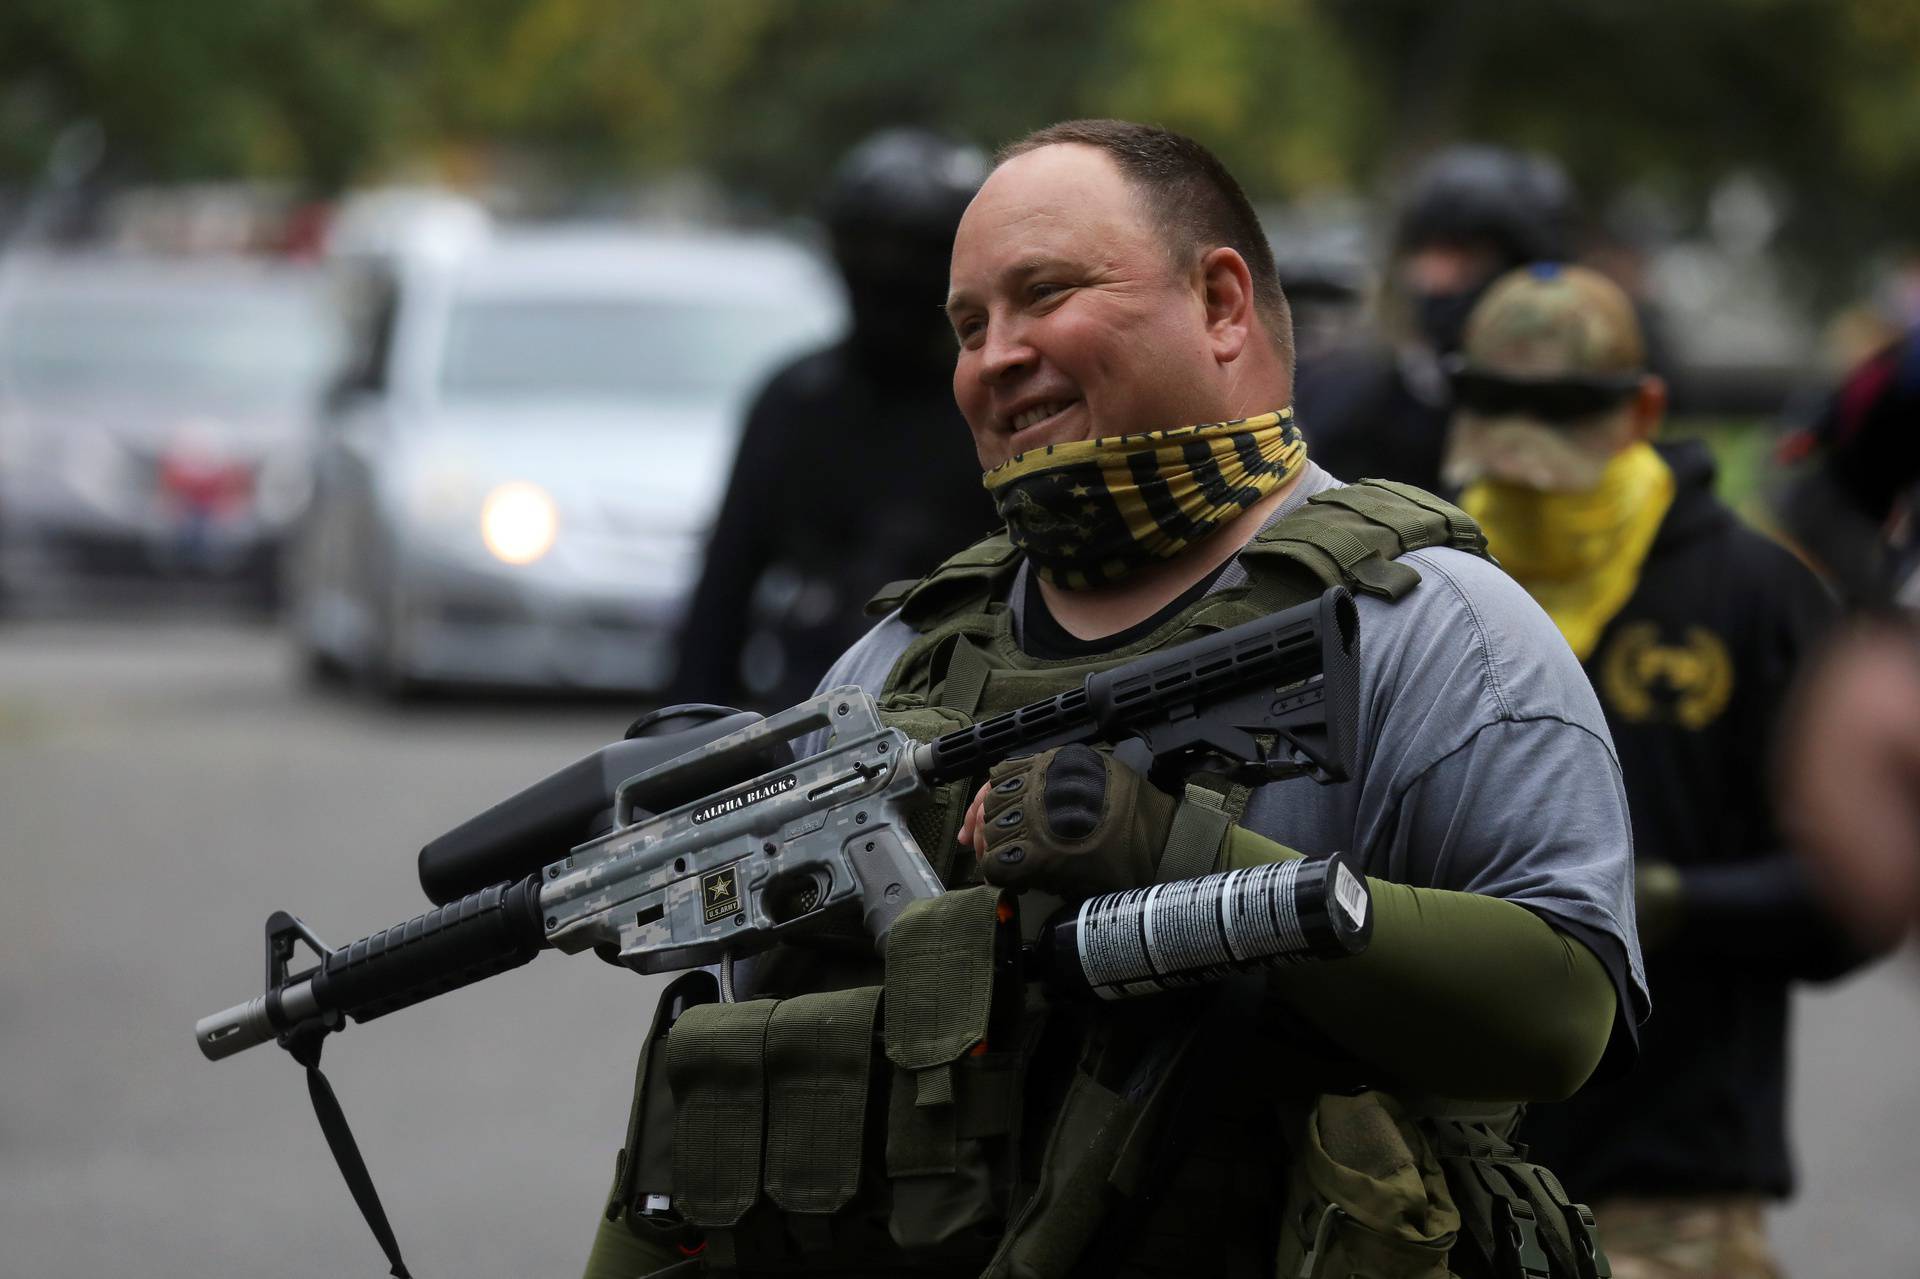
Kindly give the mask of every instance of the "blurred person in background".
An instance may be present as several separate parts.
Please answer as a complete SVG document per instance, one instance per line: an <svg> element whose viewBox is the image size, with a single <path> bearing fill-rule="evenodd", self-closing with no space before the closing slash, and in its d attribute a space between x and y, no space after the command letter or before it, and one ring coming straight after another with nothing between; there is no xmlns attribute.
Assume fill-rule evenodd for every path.
<svg viewBox="0 0 1920 1279"><path fill-rule="evenodd" d="M1336 475L1395 479L1437 492L1444 491L1440 470L1451 405L1441 361L1458 350L1466 317L1496 276L1530 261L1567 259L1572 249L1577 206L1571 184L1558 165L1546 157L1485 145L1461 145L1437 153L1416 172L1396 217L1387 287L1391 346L1372 338L1300 362L1297 399L1302 426L1318 460Z"/></svg>
<svg viewBox="0 0 1920 1279"><path fill-rule="evenodd" d="M1920 624L1882 619L1859 627L1828 651L1802 681L1784 732L1778 792L1781 824L1806 852L1822 890L1860 936L1871 939L1900 934L1920 921Z"/></svg>
<svg viewBox="0 0 1920 1279"><path fill-rule="evenodd" d="M1778 792L1781 821L1812 860L1823 890L1859 933L1870 938L1901 931L1920 920L1920 616L1920 539L1915 536L1916 491L1920 489L1920 324L1870 356L1849 374L1813 425L1784 441L1781 459L1805 464L1784 495L1779 513L1787 530L1865 616L1803 679L1782 743Z"/></svg>
<svg viewBox="0 0 1920 1279"><path fill-rule="evenodd" d="M1794 671L1833 613L1817 578L1784 549L1746 527L1713 495L1714 461L1699 441L1653 442L1665 412L1665 384L1647 371L1641 333L1628 295L1593 270L1542 263L1503 276L1473 312L1451 374L1457 408L1446 469L1500 561L1552 616L1599 692L1628 794L1637 860L1636 901L1657 1014L1646 1024L1639 1067L1622 1081L1590 1087L1567 1103L1535 1107L1521 1133L1537 1157L1559 1172L1572 1196L1592 1204L1618 1279L1755 1278L1777 1274L1762 1225L1766 1202L1793 1189L1784 1113L1789 983L1840 977L1865 959L1811 893L1803 868L1774 827L1768 796L1767 746Z"/></svg>
<svg viewBox="0 0 1920 1279"><path fill-rule="evenodd" d="M1863 364L1920 322L1920 252L1908 250L1876 268L1867 289L1835 313L1823 324L1819 345L1821 367L1841 378Z"/></svg>
<svg viewBox="0 0 1920 1279"><path fill-rule="evenodd" d="M1834 584L1851 607L1872 609L1895 603L1910 610L1920 608L1920 539L1915 533L1916 491L1920 489L1920 323L1902 337L1873 354L1849 374L1810 427L1790 434L1781 446L1779 461L1802 466L1782 494L1778 511L1784 529Z"/></svg>
<svg viewBox="0 0 1920 1279"><path fill-rule="evenodd" d="M969 470L971 451L949 388L954 339L941 309L954 230L987 169L983 153L922 130L899 128L879 132L858 145L841 163L823 200L823 213L849 297L853 327L843 340L777 371L752 406L679 646L679 664L664 701L786 706L810 696L820 675L868 626L860 604L886 582L926 572L958 542L977 536L996 523L991 499Z"/></svg>

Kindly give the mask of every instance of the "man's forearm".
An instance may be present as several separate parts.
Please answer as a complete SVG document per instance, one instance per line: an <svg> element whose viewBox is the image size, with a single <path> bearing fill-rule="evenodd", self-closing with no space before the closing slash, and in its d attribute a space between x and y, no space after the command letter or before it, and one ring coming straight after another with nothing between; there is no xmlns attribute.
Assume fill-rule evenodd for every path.
<svg viewBox="0 0 1920 1279"><path fill-rule="evenodd" d="M1462 1099L1547 1100L1570 1096L1597 1067L1612 1031L1617 997L1604 965L1587 947L1520 905L1478 894L1419 888L1370 878L1376 922L1367 952L1335 962L1280 970L1270 979L1273 993L1379 1076L1364 1081ZM1260 845L1279 856L1280 846L1238 829L1229 839L1229 864L1261 861Z"/></svg>

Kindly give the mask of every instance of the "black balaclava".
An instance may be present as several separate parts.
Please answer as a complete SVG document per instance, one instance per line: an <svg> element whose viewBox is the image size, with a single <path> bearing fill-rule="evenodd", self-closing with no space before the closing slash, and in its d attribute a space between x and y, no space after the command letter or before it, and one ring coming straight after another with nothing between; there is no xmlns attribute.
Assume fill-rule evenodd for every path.
<svg viewBox="0 0 1920 1279"><path fill-rule="evenodd" d="M943 312L954 233L962 213L988 173L983 152L918 128L892 128L874 134L855 147L839 165L823 203L823 214L846 286L852 315L851 343L855 356L876 379L925 377L931 367L952 362L953 342Z"/></svg>
<svg viewBox="0 0 1920 1279"><path fill-rule="evenodd" d="M1468 316L1492 281L1512 268L1534 261L1568 259L1572 248L1575 202L1571 185L1557 163L1545 157L1487 145L1461 145L1438 152L1416 172L1399 213L1394 237L1396 258L1428 245L1450 245L1491 251L1492 269L1471 287L1451 292L1407 295L1410 318L1421 337L1439 356L1458 351Z"/></svg>

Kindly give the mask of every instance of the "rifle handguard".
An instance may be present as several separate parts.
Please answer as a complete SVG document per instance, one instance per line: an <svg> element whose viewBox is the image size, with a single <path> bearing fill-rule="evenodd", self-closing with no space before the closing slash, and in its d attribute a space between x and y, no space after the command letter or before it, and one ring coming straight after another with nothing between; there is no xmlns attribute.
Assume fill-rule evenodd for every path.
<svg viewBox="0 0 1920 1279"><path fill-rule="evenodd" d="M198 1021L195 1039L206 1058L216 1061L288 1033L305 1021L334 1013L363 1022L528 963L546 944L535 877L511 883L490 886L325 954L319 967L290 982L276 980L275 963L284 964L295 929L312 943L313 937L291 917L279 912L268 922L269 988L264 994Z"/></svg>

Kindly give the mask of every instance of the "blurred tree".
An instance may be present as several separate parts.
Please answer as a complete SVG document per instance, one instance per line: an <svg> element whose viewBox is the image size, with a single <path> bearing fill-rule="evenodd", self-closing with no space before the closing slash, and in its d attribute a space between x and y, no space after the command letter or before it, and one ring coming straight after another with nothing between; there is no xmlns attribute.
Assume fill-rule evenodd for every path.
<svg viewBox="0 0 1920 1279"><path fill-rule="evenodd" d="M1588 193L1615 191L1631 181L1649 182L1695 202L1731 171L1756 171L1778 182L1792 205L1785 233L1803 257L1836 267L1863 242L1904 232L1920 179L1920 6L1904 0L1561 0L1555 3L1476 0L1442 6L1419 0L1317 0L1315 9L1352 57L1386 124L1375 156L1388 173L1425 148L1452 138L1473 137L1538 148L1559 156Z"/></svg>
<svg viewBox="0 0 1920 1279"><path fill-rule="evenodd" d="M34 173L59 129L83 117L99 122L106 140L108 164L124 177L205 178L250 174L305 177L322 186L337 185L374 160L405 82L388 73L384 24L374 4L357 4L353 21L340 21L337 6L314 0L9 0L0 11L0 166L12 173Z"/></svg>
<svg viewBox="0 0 1920 1279"><path fill-rule="evenodd" d="M1053 120L1085 113L1084 87L1105 65L1108 0L1063 0L1045 5L993 0L950 6L899 5L869 0L829 0L825 3L790 4L755 66L736 131L713 141L728 152L724 168L737 179L762 182L774 196L810 195L837 154L882 123L921 124L991 145ZM807 136L818 128L826 148Z"/></svg>
<svg viewBox="0 0 1920 1279"><path fill-rule="evenodd" d="M688 167L712 170L745 195L784 210L802 207L836 156L875 126L918 122L990 144L1072 114L1120 114L1164 122L1207 138L1261 197L1332 185L1369 187L1436 142L1469 135L1553 150L1594 193L1637 179L1696 196L1734 167L1762 173L1794 197L1789 233L1807 253L1828 259L1905 231L1920 184L1920 8L1913 0L1385 0L982 0L948 7L875 0L10 0L0 12L0 176L34 172L58 130L78 117L99 120L118 172L160 178L255 174L302 178L324 190L427 156L486 156L500 147L535 153L575 175L622 179Z"/></svg>
<svg viewBox="0 0 1920 1279"><path fill-rule="evenodd" d="M1179 5L1133 0L1114 15L1116 32L1112 72L1090 87L1090 104L1097 114L1153 121L1207 140L1246 186L1264 196L1284 196L1304 190L1352 187L1365 177L1382 133L1381 96L1370 91L1336 29L1317 14L1309 0L1205 0Z"/></svg>

